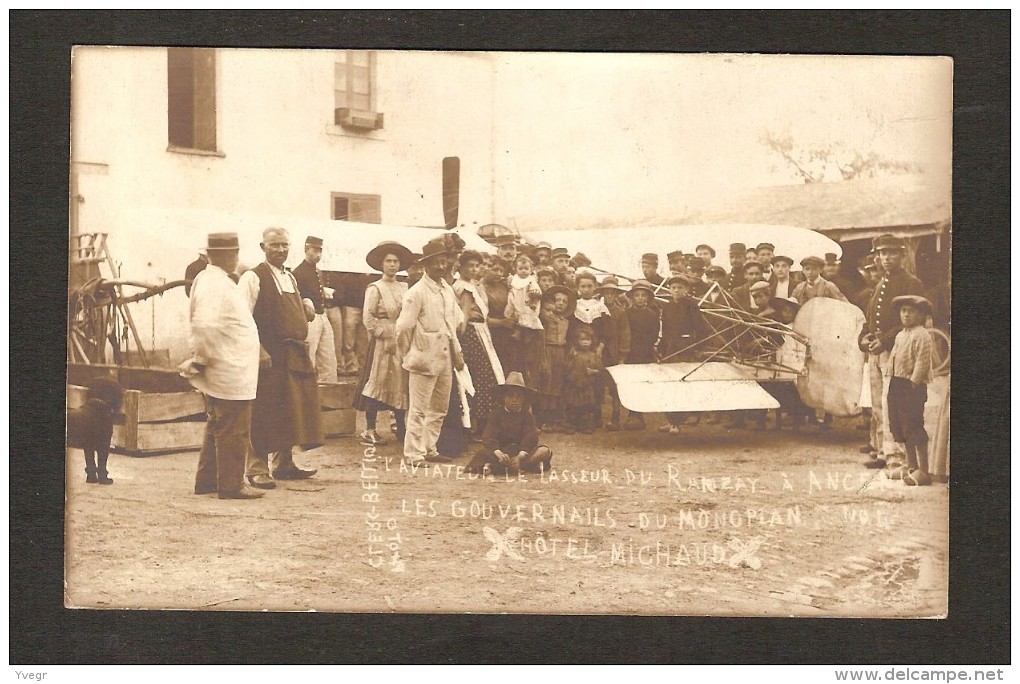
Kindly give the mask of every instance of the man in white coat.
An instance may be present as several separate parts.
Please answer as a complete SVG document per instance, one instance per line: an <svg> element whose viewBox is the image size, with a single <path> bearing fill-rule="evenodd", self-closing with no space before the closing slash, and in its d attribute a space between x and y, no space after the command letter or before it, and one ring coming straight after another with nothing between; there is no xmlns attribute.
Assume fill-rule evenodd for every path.
<svg viewBox="0 0 1020 684"><path fill-rule="evenodd" d="M252 403L255 398L258 381L260 344L258 330L245 298L232 275L238 263L239 242L236 233L215 233L208 236L208 267L196 276L192 285L190 307L192 357L182 364L181 371L194 387L205 395L208 417L195 480L195 494L217 493L220 499L255 499L264 495L244 485L245 459L250 446L250 430Z"/></svg>
<svg viewBox="0 0 1020 684"><path fill-rule="evenodd" d="M453 369L463 370L464 363L457 332L460 310L454 290L443 277L448 270L450 255L440 239L425 244L421 260L426 274L405 293L402 308L395 325L398 350L403 358L403 368L409 372L409 406L404 445L404 458L408 463L415 464L424 461L447 463L452 459L439 454L436 446L443 422L449 407Z"/></svg>

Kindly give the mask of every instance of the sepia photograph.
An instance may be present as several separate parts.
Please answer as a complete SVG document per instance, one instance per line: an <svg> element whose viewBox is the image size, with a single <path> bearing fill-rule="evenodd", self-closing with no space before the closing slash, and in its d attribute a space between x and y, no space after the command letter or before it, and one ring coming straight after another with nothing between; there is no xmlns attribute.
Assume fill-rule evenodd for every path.
<svg viewBox="0 0 1020 684"><path fill-rule="evenodd" d="M67 332L64 602L65 608L227 611L878 618L946 618L949 612L953 58L937 56L890 56L285 49L76 45L71 53Z"/></svg>

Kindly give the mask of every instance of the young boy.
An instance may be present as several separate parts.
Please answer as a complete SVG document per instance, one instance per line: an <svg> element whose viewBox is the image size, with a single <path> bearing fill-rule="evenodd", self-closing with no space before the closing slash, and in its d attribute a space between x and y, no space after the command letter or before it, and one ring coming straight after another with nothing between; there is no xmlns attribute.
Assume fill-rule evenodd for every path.
<svg viewBox="0 0 1020 684"><path fill-rule="evenodd" d="M540 395L539 408L539 419L542 429L557 430L565 428L565 420L561 398L565 377L568 369L569 359L568 332L576 300L574 293L568 288L557 285L549 289L543 297L541 318L544 329L544 347L541 376L537 389Z"/></svg>
<svg viewBox="0 0 1020 684"><path fill-rule="evenodd" d="M526 386L522 374L512 371L498 389L503 406L491 412L482 437L482 445L465 469L472 473L481 472L487 464L494 475L515 474L519 472L539 472L550 469L552 453L548 446L538 444L539 435L530 405L535 391Z"/></svg>
<svg viewBox="0 0 1020 684"><path fill-rule="evenodd" d="M610 313L610 324L613 328L613 332L607 340L603 355L603 365L607 367L625 362L630 350L630 329L626 314L629 303L625 296L625 292L619 285L619 280L615 276L609 275L604 278L598 291ZM621 406L616 386L608 372L603 373L603 382L611 400L611 417L606 426L606 431L618 431L620 427Z"/></svg>
<svg viewBox="0 0 1020 684"><path fill-rule="evenodd" d="M923 486L932 484L928 469L928 437L924 425L924 408L927 398L927 385L931 380L931 339L923 324L932 311L932 305L926 298L914 295L898 296L892 300L892 308L898 311L903 328L896 336L889 360L888 371L890 379L886 405L888 412L890 430L896 442L906 444L907 466L891 472L889 477L903 480L906 485Z"/></svg>
<svg viewBox="0 0 1020 684"><path fill-rule="evenodd" d="M694 284L694 279L685 274L671 276L665 282L669 289L671 300L661 306L661 339L658 344L659 357L665 363L695 360L693 345L704 336L702 315L696 301L687 295ZM685 422L687 415L682 412L671 412L666 414L667 423L659 427L659 431L680 434L679 426Z"/></svg>
<svg viewBox="0 0 1020 684"><path fill-rule="evenodd" d="M550 267L540 267L536 273L537 281L540 289L543 294L550 288L556 284L557 284L557 273Z"/></svg>
<svg viewBox="0 0 1020 684"><path fill-rule="evenodd" d="M633 305L626 312L631 338L630 350L625 362L629 364L648 364L656 362L655 345L659 337L660 327L659 312L651 306L654 295L653 287L647 280L635 280L632 285L629 295ZM625 430L638 431L645 429L645 420L641 413L629 411L629 416L625 426Z"/></svg>

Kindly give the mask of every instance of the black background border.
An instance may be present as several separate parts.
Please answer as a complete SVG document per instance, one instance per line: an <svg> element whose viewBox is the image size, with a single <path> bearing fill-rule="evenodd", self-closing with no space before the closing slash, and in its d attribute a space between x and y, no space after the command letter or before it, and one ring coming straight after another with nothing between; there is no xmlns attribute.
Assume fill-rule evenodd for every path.
<svg viewBox="0 0 1020 684"><path fill-rule="evenodd" d="M11 11L10 15L11 436L10 445L10 662L50 664L125 663L601 663L1010 663L1009 220L1010 12L634 12L318 12L69 12ZM70 49L73 44L188 45L251 47L354 47L377 48L949 55L955 58L954 106L953 443L950 615L946 620L775 619L584 616L386 615L64 610L63 605L63 423L65 356Z"/></svg>

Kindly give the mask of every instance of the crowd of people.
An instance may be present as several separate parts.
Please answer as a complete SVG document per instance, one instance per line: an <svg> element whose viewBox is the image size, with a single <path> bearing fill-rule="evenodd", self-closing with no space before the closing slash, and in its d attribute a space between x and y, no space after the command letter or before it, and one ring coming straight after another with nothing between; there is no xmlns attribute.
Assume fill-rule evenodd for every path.
<svg viewBox="0 0 1020 684"><path fill-rule="evenodd" d="M307 236L303 263L291 271L285 267L291 240L286 230L270 227L261 238L266 261L237 278L237 235L210 234L203 268L189 273L193 356L181 370L206 397L209 418L195 485L196 494L217 492L221 498L257 498L278 479L313 477L293 462L293 447L321 444L317 384L357 375L355 407L364 414L366 428L358 436L367 447L387 441L377 421L381 411L392 414L391 432L403 446L403 459L412 466L424 461L446 463L469 451L468 471L516 472L549 469L553 452L540 442L542 434L646 429L644 414L623 410L608 366L704 360L717 336L700 307L720 302L787 327L801 306L816 296L838 299L859 306L868 318L858 344L867 353L871 403L867 467L887 467L909 485L931 483L923 421L924 389L930 378L930 341L921 327L933 308L919 280L904 269L905 243L891 234L875 239L873 252L856 265L865 287L853 287L836 254L806 257L796 264L769 244L729 246L729 270L715 264L716 249L704 243L687 255L680 249L667 254L669 275L660 274L658 254L643 254L640 279L599 272L585 255L546 243L526 244L510 233L493 238L496 255L470 250L455 233L440 234L414 253L409 246L386 240L365 254L366 264L379 275L321 272L322 238ZM793 393L776 389L782 408L793 416L795 428L814 415ZM675 434L701 414L668 413L660 431ZM754 414L764 426L764 414L736 410L733 425L741 427ZM814 418L826 430L830 416Z"/></svg>

